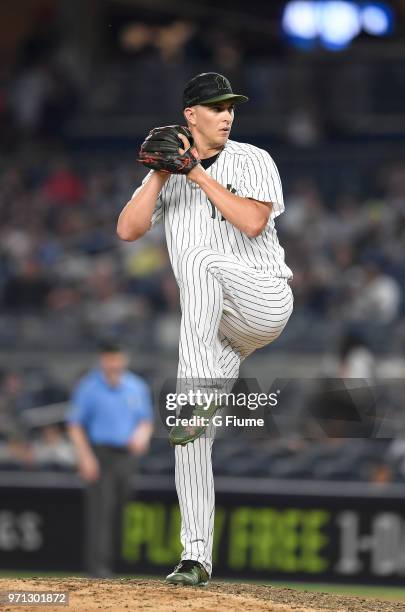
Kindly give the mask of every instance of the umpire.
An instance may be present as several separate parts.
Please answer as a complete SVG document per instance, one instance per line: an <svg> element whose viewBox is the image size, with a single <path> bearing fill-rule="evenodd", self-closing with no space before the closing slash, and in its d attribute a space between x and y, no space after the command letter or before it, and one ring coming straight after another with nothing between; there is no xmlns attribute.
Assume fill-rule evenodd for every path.
<svg viewBox="0 0 405 612"><path fill-rule="evenodd" d="M73 393L71 410L68 416L68 432L77 452L79 473L88 484L85 494L85 536L86 568L93 577L107 577L111 575L116 547L119 541L118 535L123 505L130 492L131 479L134 473L136 458L147 451L153 429L153 411L150 391L145 381L128 370L128 356L118 344L107 342L100 347L98 366L81 379Z"/></svg>

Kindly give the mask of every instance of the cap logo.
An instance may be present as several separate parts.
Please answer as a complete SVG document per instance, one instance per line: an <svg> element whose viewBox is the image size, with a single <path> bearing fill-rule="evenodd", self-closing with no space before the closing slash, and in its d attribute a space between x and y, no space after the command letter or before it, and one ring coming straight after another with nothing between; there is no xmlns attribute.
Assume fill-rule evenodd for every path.
<svg viewBox="0 0 405 612"><path fill-rule="evenodd" d="M228 90L229 88L229 86L226 80L222 75L219 75L215 77L215 81L219 90Z"/></svg>

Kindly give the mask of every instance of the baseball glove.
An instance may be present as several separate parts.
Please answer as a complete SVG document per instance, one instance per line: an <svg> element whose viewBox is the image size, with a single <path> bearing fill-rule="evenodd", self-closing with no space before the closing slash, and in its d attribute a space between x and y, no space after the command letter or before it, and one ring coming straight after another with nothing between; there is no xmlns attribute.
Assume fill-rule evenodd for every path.
<svg viewBox="0 0 405 612"><path fill-rule="evenodd" d="M138 161L147 167L154 170L177 174L188 174L200 161L192 154L191 149L193 145L193 139L189 129L179 125L170 125L152 129L142 145L138 157ZM176 135L180 133L187 137L190 143L190 148L182 154L179 152L179 148L184 148L183 141Z"/></svg>

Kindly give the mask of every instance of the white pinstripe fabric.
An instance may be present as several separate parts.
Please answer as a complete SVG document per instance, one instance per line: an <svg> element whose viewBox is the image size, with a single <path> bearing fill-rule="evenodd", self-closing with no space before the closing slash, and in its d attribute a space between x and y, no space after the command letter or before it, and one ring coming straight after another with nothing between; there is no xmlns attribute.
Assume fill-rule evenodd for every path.
<svg viewBox="0 0 405 612"><path fill-rule="evenodd" d="M206 170L215 180L241 197L251 198L266 202L272 202L273 207L267 226L261 235L255 238L249 238L222 217L209 201L201 189L186 179L185 175L171 175L162 190L152 217L152 226L164 219L168 250L174 274L178 278L178 265L184 250L195 245L208 246L222 253L233 254L239 262L278 278L292 278L292 272L285 262L284 251L279 243L274 219L285 210L280 177L276 165L268 152L252 145L228 140L225 147L213 165ZM142 182L148 181L149 173Z"/></svg>
<svg viewBox="0 0 405 612"><path fill-rule="evenodd" d="M284 328L292 311L293 303L291 290L287 282L293 275L284 258L284 251L279 243L274 219L285 210L280 177L275 163L267 152L252 145L229 140L215 161L206 170L216 181L239 196L272 203L272 211L266 227L259 237L249 238L225 219L208 199L204 192L182 175L171 175L160 193L152 218L152 225L164 219L168 250L174 274L179 284L182 310L182 318L179 349L178 390L195 389L193 382L203 379L221 379L226 392L227 381L238 377L240 363L254 350L275 340ZM176 485L181 511L181 539L183 546L182 559L199 560L211 574L214 513L214 487L211 458L213 435L213 429L209 435L183 447L176 447Z"/></svg>
<svg viewBox="0 0 405 612"><path fill-rule="evenodd" d="M182 311L179 358L178 379L182 380L184 392L184 381L189 381L191 389L196 378L201 385L201 379L222 379L226 391L226 380L237 378L240 364L247 355L277 338L285 326L292 311L293 301L291 289L285 279L273 278L241 265L233 256L222 254L206 247L197 246L186 249L181 258L178 269ZM207 436L183 447L176 447L176 485L182 518L181 537L183 548L182 559L192 559L200 561L211 574L214 514L214 488L211 453L214 434L213 427Z"/></svg>

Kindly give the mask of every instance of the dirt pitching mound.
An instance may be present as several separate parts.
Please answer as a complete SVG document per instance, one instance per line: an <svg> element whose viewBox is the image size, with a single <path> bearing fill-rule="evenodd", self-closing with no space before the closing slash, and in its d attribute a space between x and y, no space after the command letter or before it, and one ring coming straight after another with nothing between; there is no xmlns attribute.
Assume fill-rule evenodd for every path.
<svg viewBox="0 0 405 612"><path fill-rule="evenodd" d="M0 591L48 591L56 592L65 591L69 592L69 606L38 605L32 606L28 605L20 606L3 604L0 609L10 612L37 612L42 609L49 612L107 610L115 612L128 612L138 610L166 612L195 611L208 612L235 611L254 612L260 610L279 612L317 612L321 611L350 612L384 612L404 611L404 604L356 597L340 596L323 593L316 593L269 586L223 583L212 582L206 588L196 588L166 585L161 580L131 579L92 580L72 577L70 578L41 578L1 579L0 584Z"/></svg>

